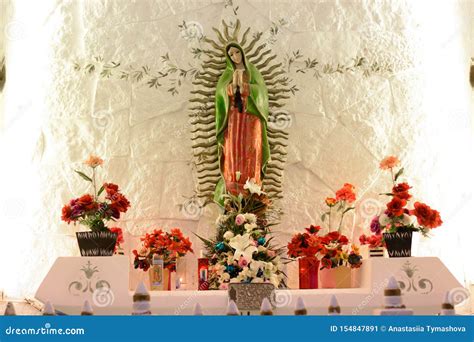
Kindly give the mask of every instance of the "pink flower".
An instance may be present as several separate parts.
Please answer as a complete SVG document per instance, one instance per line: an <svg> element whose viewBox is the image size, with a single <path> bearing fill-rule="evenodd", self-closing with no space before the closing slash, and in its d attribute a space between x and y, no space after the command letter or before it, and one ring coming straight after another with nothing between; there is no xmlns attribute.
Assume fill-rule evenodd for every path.
<svg viewBox="0 0 474 342"><path fill-rule="evenodd" d="M220 290L228 290L228 283L221 283L219 287Z"/></svg>
<svg viewBox="0 0 474 342"><path fill-rule="evenodd" d="M84 161L84 163L92 168L96 168L98 166L102 166L104 162L100 157L92 155L90 155L88 159Z"/></svg>
<svg viewBox="0 0 474 342"><path fill-rule="evenodd" d="M238 214L235 219L235 222L237 226L238 226L242 225L245 221L245 216L241 214Z"/></svg>
<svg viewBox="0 0 474 342"><path fill-rule="evenodd" d="M385 170L392 169L400 164L400 160L395 156L388 156L381 161L379 167L381 168L379 169Z"/></svg>
<svg viewBox="0 0 474 342"><path fill-rule="evenodd" d="M242 268L248 265L248 262L242 255L239 260L238 265Z"/></svg>
<svg viewBox="0 0 474 342"><path fill-rule="evenodd" d="M271 250L267 250L267 255L270 257L275 257L276 254L275 251Z"/></svg>

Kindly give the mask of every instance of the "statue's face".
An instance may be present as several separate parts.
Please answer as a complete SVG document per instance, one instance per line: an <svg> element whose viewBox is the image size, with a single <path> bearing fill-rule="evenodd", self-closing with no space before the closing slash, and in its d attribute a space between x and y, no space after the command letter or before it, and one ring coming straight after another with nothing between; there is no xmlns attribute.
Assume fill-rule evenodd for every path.
<svg viewBox="0 0 474 342"><path fill-rule="evenodd" d="M235 47L231 47L228 51L229 56L232 61L236 64L240 64L242 61L242 55L241 51L237 48Z"/></svg>

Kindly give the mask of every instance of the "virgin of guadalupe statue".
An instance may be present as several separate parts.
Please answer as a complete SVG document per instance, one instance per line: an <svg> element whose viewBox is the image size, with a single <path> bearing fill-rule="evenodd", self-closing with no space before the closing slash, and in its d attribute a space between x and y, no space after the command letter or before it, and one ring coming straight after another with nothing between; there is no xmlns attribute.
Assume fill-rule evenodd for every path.
<svg viewBox="0 0 474 342"><path fill-rule="evenodd" d="M261 185L270 156L270 149L267 136L268 104L268 93L263 77L254 65L246 59L243 49L236 43L230 43L225 47L226 68L218 81L216 89L215 106L216 132L221 179L218 181L214 195L214 200L218 203L223 203L222 195L227 192L234 195L244 192L244 186L248 179L255 183Z"/></svg>

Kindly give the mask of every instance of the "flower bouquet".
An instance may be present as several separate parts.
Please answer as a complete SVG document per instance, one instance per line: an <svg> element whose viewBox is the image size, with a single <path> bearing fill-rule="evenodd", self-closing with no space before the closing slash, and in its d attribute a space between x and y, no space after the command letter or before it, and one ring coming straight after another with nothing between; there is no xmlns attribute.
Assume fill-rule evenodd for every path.
<svg viewBox="0 0 474 342"><path fill-rule="evenodd" d="M209 275L209 289L228 289L230 283L272 283L275 287L284 286L284 279L283 266L280 256L282 249L275 247L272 243L273 238L269 237L272 217L270 208L271 202L259 186L249 179L245 186L247 193L236 196L229 194L224 195L224 212L218 217L216 222L218 229L215 237L211 239L200 238L206 247L206 257L210 260Z"/></svg>
<svg viewBox="0 0 474 342"><path fill-rule="evenodd" d="M364 234L363 234L359 237L359 241L361 245L368 245L369 249L369 256L372 257L383 257L384 253L385 243L381 234L378 235L376 234L368 236Z"/></svg>
<svg viewBox="0 0 474 342"><path fill-rule="evenodd" d="M299 278L299 289L314 289L318 288L318 279L319 261L316 257L316 253L320 250L320 237L317 235L321 228L320 226L315 226L311 225L309 228L305 228L305 232L294 234L287 247L288 251L287 253L290 258L298 258Z"/></svg>
<svg viewBox="0 0 474 342"><path fill-rule="evenodd" d="M179 228L174 228L169 232L165 232L160 229L156 229L151 233L147 233L141 238L142 244L140 250L133 250L134 257L134 267L147 271L152 268L150 274L151 287L154 288L154 283L162 283L165 290L170 290L171 286L170 281L170 272L175 272L178 258L184 256L189 252L193 253L192 244L188 238L184 236ZM160 264L158 268L152 266Z"/></svg>
<svg viewBox="0 0 474 342"><path fill-rule="evenodd" d="M119 190L119 187L112 183L104 183L98 190L96 179L96 167L103 165L103 160L95 156L90 156L84 163L92 169L92 173L90 176L80 171L74 170L79 176L91 184L93 190L93 194L85 194L78 198L72 200L62 208L62 220L68 223L78 223L88 227L90 231L76 233L82 257L83 256L107 256L111 255L120 248L120 244L123 240L122 230L118 227L110 228L107 227L107 222L118 220L122 213L126 213L131 204L128 200Z"/></svg>
<svg viewBox="0 0 474 342"><path fill-rule="evenodd" d="M441 225L442 221L439 212L420 202L415 202L412 209L408 209L408 204L412 196L409 192L411 186L405 182L399 182L399 178L403 174L404 168L394 169L400 165L399 159L394 156L389 156L382 160L380 164L380 169L389 171L391 175L392 188L391 192L381 194L392 198L386 205L386 210L380 215L374 217L371 223L371 230L375 235L379 235L383 234L383 239L386 245L390 257L407 257L411 256L411 242L413 232L419 232L426 237L430 230Z"/></svg>
<svg viewBox="0 0 474 342"><path fill-rule="evenodd" d="M340 233L342 229L345 215L353 209L352 203L355 202L356 198L353 185L346 183L343 187L336 192L335 197L330 197L326 198L325 203L328 209L321 217L321 221L328 223L328 233L324 235L320 234L322 228L313 226L305 230L308 232L295 234L288 246L288 255L293 258L298 257L314 256L320 263L319 279L321 287L325 288L342 287L351 287L351 269L360 267L362 263L362 258L357 247L349 244L349 239L344 235ZM335 218L338 222L338 226L337 230L333 230L332 225Z"/></svg>

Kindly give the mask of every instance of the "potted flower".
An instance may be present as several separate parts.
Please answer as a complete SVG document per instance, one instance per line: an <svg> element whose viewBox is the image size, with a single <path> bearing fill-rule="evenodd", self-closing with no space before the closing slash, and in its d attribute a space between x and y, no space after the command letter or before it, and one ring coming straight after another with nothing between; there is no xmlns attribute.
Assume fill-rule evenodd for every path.
<svg viewBox="0 0 474 342"><path fill-rule="evenodd" d="M288 249L287 253L290 258L298 258L299 278L299 289L314 289L318 288L318 279L319 261L316 257L316 254L320 248L320 237L317 235L321 228L320 226L315 226L311 225L309 228L305 228L306 231L302 233L298 233L294 234L291 240L288 244L287 249Z"/></svg>
<svg viewBox="0 0 474 342"><path fill-rule="evenodd" d="M350 245L347 237L337 231L333 231L320 238L320 249L317 255L321 263L320 280L321 284L321 288L351 288L352 273L351 270L354 268L359 268L362 264L362 258L358 248L354 244Z"/></svg>
<svg viewBox="0 0 474 342"><path fill-rule="evenodd" d="M248 180L244 186L245 192L236 196L229 194L224 195L224 210L216 221L217 231L215 236L208 239L198 236L203 242L206 249L206 256L209 260L209 289L222 289L229 290L246 287L239 284L258 283L269 283L261 286L267 288L270 283L277 287L285 286L284 281L283 264L280 256L284 250L275 246L271 234L271 227L276 214L269 199L261 187L252 180Z"/></svg>
<svg viewBox="0 0 474 342"><path fill-rule="evenodd" d="M356 200L355 187L351 184L345 183L343 187L336 191L335 196L326 198L325 203L328 209L321 217L323 222L327 220L328 224L329 232L320 238L320 247L317 256L321 263L320 274L320 282L322 288L342 288L351 287L351 283L352 269L360 267L362 263L362 258L357 247L354 245L349 244L349 239L341 233L343 226L345 215L356 208L352 205ZM334 230L332 226L334 219L338 222L337 230Z"/></svg>
<svg viewBox="0 0 474 342"><path fill-rule="evenodd" d="M399 158L393 156L389 156L382 160L380 164L380 168L390 172L392 185L392 191L381 195L387 195L390 199L386 206L386 210L380 215L375 217L372 222L372 225L380 227L388 251L389 257L407 257L411 256L411 252L412 236L413 232L419 232L425 236L427 236L430 230L441 225L442 221L439 212L420 202L414 202L412 209L408 209L409 200L413 197L409 192L411 186L405 182L399 182L399 179L405 169L401 168L395 170L400 164Z"/></svg>
<svg viewBox="0 0 474 342"><path fill-rule="evenodd" d="M300 257L299 262L305 257L313 257L319 262L319 287L326 288L338 288L351 287L351 269L360 267L362 258L357 247L349 244L349 239L341 233L343 226L345 215L355 208L352 205L356 199L353 185L346 183L343 187L336 192L335 197L330 197L326 198L325 203L327 207L327 211L322 214L321 220L328 223L328 233L321 235L321 227L313 227L307 228L305 233L298 233L294 235L291 241L288 245L288 255L293 258ZM333 229L333 224L335 220L337 223L337 229ZM303 275L300 271L300 283L301 285ZM304 267L305 271L308 267Z"/></svg>
<svg viewBox="0 0 474 342"><path fill-rule="evenodd" d="M363 234L359 237L359 241L361 245L368 245L369 249L369 257L384 257L385 242L383 238L382 234L378 233L380 234L375 234L367 236Z"/></svg>
<svg viewBox="0 0 474 342"><path fill-rule="evenodd" d="M76 234L80 250L82 256L108 256L112 255L123 241L123 237L121 229L116 227L108 229L107 224L110 221L115 221L119 219L122 213L126 213L130 206L130 202L120 191L118 185L111 183L103 183L98 190L96 179L96 171L97 167L103 165L103 160L96 156L91 155L84 163L91 168L92 174L88 175L78 170L74 171L82 178L91 184L93 194L87 193L78 198L72 200L62 208L62 220L68 223L78 223L89 228L90 231L77 232Z"/></svg>
<svg viewBox="0 0 474 342"><path fill-rule="evenodd" d="M192 244L188 237L185 237L179 228L174 228L169 232L165 232L160 229L156 229L151 233L147 233L141 238L142 244L140 250L133 250L134 257L134 265L135 269L139 268L146 272L149 271L150 281L150 286L152 290L171 290L171 272L176 272L176 265L179 257L183 257L189 252L193 253Z"/></svg>

